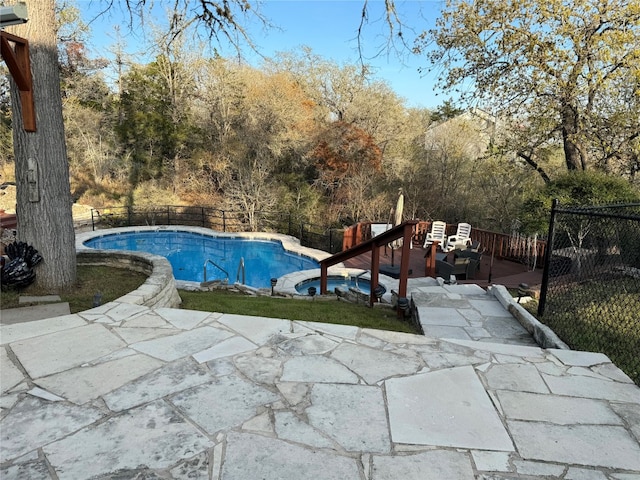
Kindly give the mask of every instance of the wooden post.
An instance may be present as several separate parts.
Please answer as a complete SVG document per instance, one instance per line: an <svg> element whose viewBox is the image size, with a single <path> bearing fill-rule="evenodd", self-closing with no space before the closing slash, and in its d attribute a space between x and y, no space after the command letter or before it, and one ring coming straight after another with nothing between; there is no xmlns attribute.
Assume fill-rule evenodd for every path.
<svg viewBox="0 0 640 480"><path fill-rule="evenodd" d="M10 73L16 84L20 93L23 123L25 131L32 132L36 132L36 119L33 92L28 41L25 39L2 31L0 34L0 54L6 63ZM12 48L9 42L14 43L16 47Z"/></svg>
<svg viewBox="0 0 640 480"><path fill-rule="evenodd" d="M375 297L374 291L378 285L379 276L380 254L380 248L381 247L372 242L371 253L371 263L370 278L371 276L370 285L370 307L372 307L377 300Z"/></svg>
<svg viewBox="0 0 640 480"><path fill-rule="evenodd" d="M323 295L327 293L328 278L327 277L328 269L328 265L325 263L321 263L321 267L320 288L320 294Z"/></svg>
<svg viewBox="0 0 640 480"><path fill-rule="evenodd" d="M425 276L436 278L436 255L437 247L440 243L439 241L435 241L430 245L430 249L427 254L425 264Z"/></svg>
<svg viewBox="0 0 640 480"><path fill-rule="evenodd" d="M402 249L399 282L399 292L398 290L399 297L407 297L407 289L409 265L410 257L411 241L413 226L410 224L405 223Z"/></svg>

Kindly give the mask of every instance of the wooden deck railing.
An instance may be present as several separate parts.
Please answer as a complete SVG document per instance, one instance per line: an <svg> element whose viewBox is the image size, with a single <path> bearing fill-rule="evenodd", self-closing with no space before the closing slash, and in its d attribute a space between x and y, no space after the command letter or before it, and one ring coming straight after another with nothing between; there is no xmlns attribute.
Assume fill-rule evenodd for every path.
<svg viewBox="0 0 640 480"><path fill-rule="evenodd" d="M546 250L546 241L534 237L516 236L476 228L472 228L471 235L471 240L480 242L480 248L488 254L493 254L495 258L529 263L541 268ZM361 222L345 229L343 240L343 251L351 248L371 238L371 222ZM422 246L427 232L431 229L431 221L416 221L411 240L415 246ZM446 234L451 235L455 234L457 224L448 224Z"/></svg>
<svg viewBox="0 0 640 480"><path fill-rule="evenodd" d="M411 242L417 221L411 220L390 229L372 238L367 239L341 252L320 261L321 271L320 288L321 294L325 294L327 290L328 268L356 256L366 253L371 252L370 281L370 304L372 307L376 300L374 292L378 284L380 249L392 242L401 238L403 239L401 250L401 259L398 294L399 298L406 297ZM401 315L400 308L397 315Z"/></svg>

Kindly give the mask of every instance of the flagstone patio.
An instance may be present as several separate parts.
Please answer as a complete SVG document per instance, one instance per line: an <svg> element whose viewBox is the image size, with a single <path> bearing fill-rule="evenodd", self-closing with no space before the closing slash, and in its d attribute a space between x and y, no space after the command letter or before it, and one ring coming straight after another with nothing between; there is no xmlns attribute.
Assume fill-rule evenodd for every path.
<svg viewBox="0 0 640 480"><path fill-rule="evenodd" d="M603 354L540 348L491 294L431 285L414 285L413 298L427 337L345 326L111 303L79 314L0 326L0 479L17 479L243 479L344 479L379 480L563 478L625 480L640 479L640 389Z"/></svg>

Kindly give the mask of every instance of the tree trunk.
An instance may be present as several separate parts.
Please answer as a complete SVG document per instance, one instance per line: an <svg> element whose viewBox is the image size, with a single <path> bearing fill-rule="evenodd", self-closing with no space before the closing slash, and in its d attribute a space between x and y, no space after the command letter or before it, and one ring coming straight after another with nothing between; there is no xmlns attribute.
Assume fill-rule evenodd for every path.
<svg viewBox="0 0 640 480"><path fill-rule="evenodd" d="M586 170L586 160L578 143L579 125L578 115L575 109L570 105L565 105L562 110L562 135L566 166L569 171L582 170Z"/></svg>
<svg viewBox="0 0 640 480"><path fill-rule="evenodd" d="M45 260L36 267L36 285L51 291L60 291L72 287L76 279L76 255L68 163L63 123L58 56L56 42L54 0L40 0L29 3L29 22L13 28L14 33L28 40L29 44L36 118L36 132L26 132L23 127L20 100L16 85L11 81L11 94L17 194L18 239L31 245L39 251Z"/></svg>

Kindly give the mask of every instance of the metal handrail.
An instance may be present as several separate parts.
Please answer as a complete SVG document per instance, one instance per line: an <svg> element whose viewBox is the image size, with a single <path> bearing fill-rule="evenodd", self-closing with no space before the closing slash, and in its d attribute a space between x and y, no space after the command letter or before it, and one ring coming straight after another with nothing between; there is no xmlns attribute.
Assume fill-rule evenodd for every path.
<svg viewBox="0 0 640 480"><path fill-rule="evenodd" d="M368 270L364 270L364 271L355 276L355 285L356 289L360 290L358 282L360 278L361 277L369 272Z"/></svg>
<svg viewBox="0 0 640 480"><path fill-rule="evenodd" d="M210 263L215 267L222 271L226 276L226 279L228 283L229 277L229 273L223 268L214 262L210 259L208 259L204 262L203 269L203 274L204 282L207 282L207 273L206 266L207 268L207 263Z"/></svg>
<svg viewBox="0 0 640 480"><path fill-rule="evenodd" d="M238 266L236 277L236 283L238 283L238 280L240 276L240 272L242 272L242 280L241 284L245 284L246 283L245 266L244 258L242 257L241 256Z"/></svg>

